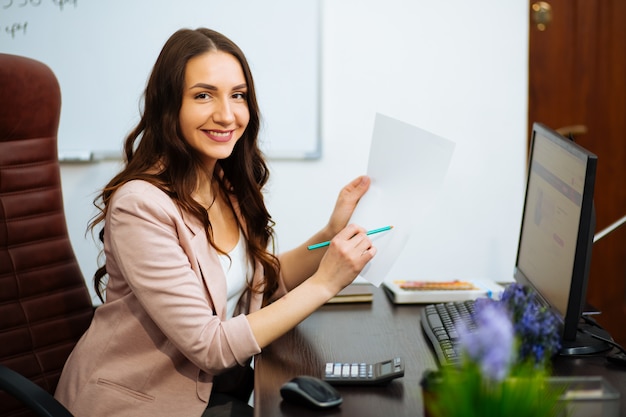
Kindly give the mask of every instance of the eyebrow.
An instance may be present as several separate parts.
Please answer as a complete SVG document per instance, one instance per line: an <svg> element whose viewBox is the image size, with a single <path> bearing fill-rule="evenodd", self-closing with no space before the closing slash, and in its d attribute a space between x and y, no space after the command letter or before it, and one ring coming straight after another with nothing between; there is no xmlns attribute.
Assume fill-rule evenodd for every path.
<svg viewBox="0 0 626 417"><path fill-rule="evenodd" d="M201 83L196 83L190 87L190 89L199 88L205 89L213 91L217 91L218 89L217 87L209 84ZM248 84L244 83L243 84L237 85L232 88L232 90L237 90L246 89Z"/></svg>

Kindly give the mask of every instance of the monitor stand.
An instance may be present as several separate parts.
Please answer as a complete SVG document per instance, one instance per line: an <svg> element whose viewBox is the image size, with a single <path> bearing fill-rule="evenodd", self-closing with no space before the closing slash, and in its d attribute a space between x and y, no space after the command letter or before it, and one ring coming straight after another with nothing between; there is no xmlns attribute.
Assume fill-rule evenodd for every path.
<svg viewBox="0 0 626 417"><path fill-rule="evenodd" d="M578 332L575 340L563 340L559 355L563 356L580 355L585 355L608 351L612 346L608 343L602 340L595 338L591 334L607 340L612 340L612 339L609 333L603 329L587 323L580 323Z"/></svg>

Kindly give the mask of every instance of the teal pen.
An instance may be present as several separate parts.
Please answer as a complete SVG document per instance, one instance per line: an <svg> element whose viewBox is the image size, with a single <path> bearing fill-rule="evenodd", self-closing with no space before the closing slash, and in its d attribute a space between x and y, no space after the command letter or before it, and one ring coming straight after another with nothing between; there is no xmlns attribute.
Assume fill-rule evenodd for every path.
<svg viewBox="0 0 626 417"><path fill-rule="evenodd" d="M374 229L366 232L367 235L370 235L382 232L389 230L393 228L393 226L386 226L380 228ZM307 247L309 251L310 250L316 249L328 246L330 243L330 241L326 241L320 243L314 244Z"/></svg>

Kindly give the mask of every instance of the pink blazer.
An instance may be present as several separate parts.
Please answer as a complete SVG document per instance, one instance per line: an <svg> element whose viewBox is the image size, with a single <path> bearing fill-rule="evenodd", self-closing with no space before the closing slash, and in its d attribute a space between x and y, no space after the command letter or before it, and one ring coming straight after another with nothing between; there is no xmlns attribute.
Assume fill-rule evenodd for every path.
<svg viewBox="0 0 626 417"><path fill-rule="evenodd" d="M97 308L92 324L80 340L67 361L54 396L78 417L119 417L200 416L207 404L211 391L213 376L236 364L243 364L260 350L246 318L242 314L226 321L226 280L215 249L209 245L201 223L179 209L167 195L149 183L142 181L131 181L114 193L105 223L105 253L109 278L106 303ZM261 308L262 295L254 294L249 303L248 312ZM257 265L254 283L262 279L261 267Z"/></svg>

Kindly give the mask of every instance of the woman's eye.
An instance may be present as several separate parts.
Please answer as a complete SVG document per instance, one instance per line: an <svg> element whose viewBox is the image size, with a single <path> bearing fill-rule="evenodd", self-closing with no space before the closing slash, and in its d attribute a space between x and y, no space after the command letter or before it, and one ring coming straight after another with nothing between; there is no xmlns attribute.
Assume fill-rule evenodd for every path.
<svg viewBox="0 0 626 417"><path fill-rule="evenodd" d="M195 96L196 99L200 99L205 100L210 98L210 95L207 93L200 93Z"/></svg>
<svg viewBox="0 0 626 417"><path fill-rule="evenodd" d="M246 98L246 94L242 92L238 92L233 94L233 98L239 100L245 100Z"/></svg>

